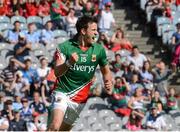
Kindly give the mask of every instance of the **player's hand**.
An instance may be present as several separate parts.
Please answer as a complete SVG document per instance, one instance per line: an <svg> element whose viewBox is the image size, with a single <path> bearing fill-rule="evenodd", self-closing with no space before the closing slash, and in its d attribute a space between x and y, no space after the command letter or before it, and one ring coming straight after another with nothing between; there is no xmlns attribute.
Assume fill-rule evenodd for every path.
<svg viewBox="0 0 180 132"><path fill-rule="evenodd" d="M60 52L57 48L54 54L54 60L61 60L61 57Z"/></svg>
<svg viewBox="0 0 180 132"><path fill-rule="evenodd" d="M77 62L79 58L76 52L74 52L73 54L72 52L70 59L69 58L69 63L72 65Z"/></svg>
<svg viewBox="0 0 180 132"><path fill-rule="evenodd" d="M106 90L107 94L111 95L112 94L113 84L111 80L107 80L104 82L105 88L105 92Z"/></svg>

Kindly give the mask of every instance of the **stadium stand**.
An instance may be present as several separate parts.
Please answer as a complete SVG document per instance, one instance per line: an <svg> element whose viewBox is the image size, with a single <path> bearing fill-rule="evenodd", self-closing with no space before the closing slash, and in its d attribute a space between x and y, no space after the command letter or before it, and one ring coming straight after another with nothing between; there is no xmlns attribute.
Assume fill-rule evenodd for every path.
<svg viewBox="0 0 180 132"><path fill-rule="evenodd" d="M132 0L131 6L126 0L121 2L106 0L90 0L92 7L99 6L100 11L92 9L93 15L99 18L101 11L105 12L106 8L111 8L111 22L106 25L101 25L101 29L98 42L104 46L113 76L116 81L114 85L112 96L107 95L103 89L103 83L99 68L96 71L93 84L90 91L88 100L79 118L75 123L71 131L104 131L149 130L171 130L176 131L180 130L180 114L178 98L179 98L179 82L175 87L168 84L174 73L177 78L179 77L178 67L180 64L180 52L177 47L180 45L180 31L177 29L180 22L180 6L175 3L169 3L165 0L161 3L158 3L154 0ZM3 130L14 131L44 131L47 129L48 115L48 107L42 98L43 91L48 101L56 79L53 70L53 57L57 45L72 37L75 34L73 26L73 33L71 33L69 28L66 24L68 13L67 9L73 9L75 12L74 16L79 17L83 14L88 15L92 13L85 10L86 2L79 0L79 5L72 0L68 1L60 0L66 7L60 7L62 11L56 20L52 12L45 12L46 16L39 15L38 8L44 4L42 1L46 1L48 11L52 8L52 0L34 0L32 3L26 0L22 0L17 4L13 5L11 0L0 1L0 94L0 126L5 126ZM175 68L168 67L162 60L164 56L159 55L158 59L154 57L156 53L155 49L162 47L156 43L162 41L162 46L166 46L176 58ZM34 100L33 95L34 92L38 92L41 97L39 97L39 105L35 108L32 104ZM9 31L13 32L13 39L17 34L18 38L17 44L8 42ZM40 41L44 36L46 28L46 36L51 35L52 39L49 43L45 44ZM157 37L152 40L146 28L150 28L149 23L153 25L154 32L152 34ZM20 22L20 32L14 31L14 24L16 21ZM54 25L52 29L47 30L46 25L50 20ZM128 49L124 48L128 41L132 44L132 48ZM112 50L112 46L117 46L122 47L116 51ZM17 58L18 54L23 54L23 61ZM139 95L135 95L136 89L141 89ZM107 17L104 21L101 16L101 24L105 21L110 21ZM38 39L36 43L30 41L26 41L27 38L30 40ZM116 40L112 42L113 35L118 36ZM29 27L32 23L36 25L32 27L32 33ZM142 19L138 19L142 14L146 14ZM145 24L139 24L140 21L145 21ZM176 37L175 41L173 46L173 37ZM120 26L122 31L117 33ZM143 13L141 14L136 14L136 11ZM60 26L55 22L61 22ZM135 99L133 103L129 100ZM169 55L165 55L167 60ZM32 12L29 11L31 6ZM31 39L27 37L33 36ZM151 44L155 44L155 48ZM6 113L10 111L10 115ZM126 112L129 111L129 116ZM16 118L19 121L15 122ZM46 109L41 110L42 107ZM42 89L45 87L44 92ZM144 109L140 109L142 106Z"/></svg>

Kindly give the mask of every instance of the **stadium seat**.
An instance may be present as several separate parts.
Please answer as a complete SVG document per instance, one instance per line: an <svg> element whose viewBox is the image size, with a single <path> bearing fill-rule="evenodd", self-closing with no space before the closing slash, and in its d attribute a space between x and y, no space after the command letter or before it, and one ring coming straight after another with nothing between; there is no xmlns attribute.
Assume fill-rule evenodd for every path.
<svg viewBox="0 0 180 132"><path fill-rule="evenodd" d="M177 11L180 11L180 5L178 6L177 7Z"/></svg>
<svg viewBox="0 0 180 132"><path fill-rule="evenodd" d="M43 23L41 17L35 16L29 16L27 19L27 24L31 23L35 23L38 29L43 29Z"/></svg>
<svg viewBox="0 0 180 132"><path fill-rule="evenodd" d="M68 40L70 38L68 37L60 37L56 39L55 38L55 43L58 44L62 43Z"/></svg>
<svg viewBox="0 0 180 132"><path fill-rule="evenodd" d="M27 30L28 29L27 24L23 23L20 24L20 29L23 30Z"/></svg>
<svg viewBox="0 0 180 132"><path fill-rule="evenodd" d="M171 24L171 22L169 18L165 17L158 17L156 23L157 30L157 34L158 36L162 36L162 26L165 24Z"/></svg>
<svg viewBox="0 0 180 132"><path fill-rule="evenodd" d="M94 124L95 124L101 121L97 116L91 116L87 118L88 125L91 126Z"/></svg>
<svg viewBox="0 0 180 132"><path fill-rule="evenodd" d="M42 19L40 17L36 16L29 16L27 19L27 24L32 23L38 23L42 24Z"/></svg>
<svg viewBox="0 0 180 132"><path fill-rule="evenodd" d="M166 125L167 123L166 129L168 130L172 130L176 129L176 123L175 125L176 121L171 117L172 116L168 114L165 114L161 116L164 118Z"/></svg>
<svg viewBox="0 0 180 132"><path fill-rule="evenodd" d="M15 21L18 21L22 23L26 23L26 18L22 16L15 16L11 17L11 22L13 25Z"/></svg>
<svg viewBox="0 0 180 132"><path fill-rule="evenodd" d="M114 112L111 110L107 110L109 109L105 110L102 110L98 111L98 116L103 119L105 119L107 117L115 117L116 116Z"/></svg>
<svg viewBox="0 0 180 132"><path fill-rule="evenodd" d="M119 121L116 117L110 116L111 117L106 117L104 120L105 124L109 126L109 125L115 123L119 123L117 122L122 123L120 122Z"/></svg>
<svg viewBox="0 0 180 132"><path fill-rule="evenodd" d="M179 116L174 119L177 126L180 126L180 116Z"/></svg>
<svg viewBox="0 0 180 132"><path fill-rule="evenodd" d="M54 43L50 43L45 46L45 47L47 51L55 50L56 48L56 44Z"/></svg>
<svg viewBox="0 0 180 132"><path fill-rule="evenodd" d="M106 129L105 127L102 123L98 122L93 124L92 125L92 130L95 131L108 131L107 127Z"/></svg>
<svg viewBox="0 0 180 132"><path fill-rule="evenodd" d="M10 18L6 16L0 16L0 23L10 23Z"/></svg>
<svg viewBox="0 0 180 132"><path fill-rule="evenodd" d="M39 43L35 43L37 44L32 44L32 51L39 50L45 50L45 49L44 45L43 45Z"/></svg>
<svg viewBox="0 0 180 132"><path fill-rule="evenodd" d="M0 51L6 49L6 47L7 43L5 43L1 42L0 45Z"/></svg>
<svg viewBox="0 0 180 132"><path fill-rule="evenodd" d="M51 20L50 16L46 16L42 18L44 19L42 21L43 25L47 24L45 23Z"/></svg>
<svg viewBox="0 0 180 132"><path fill-rule="evenodd" d="M179 13L179 16L175 17L173 20L173 24L176 25L178 23L180 23L180 15ZM178 12L180 13L180 11Z"/></svg>
<svg viewBox="0 0 180 132"><path fill-rule="evenodd" d="M176 11L177 9L176 5L174 4L170 4L170 7L172 11Z"/></svg>
<svg viewBox="0 0 180 132"><path fill-rule="evenodd" d="M93 110L83 110L80 115L80 117L85 118L87 118L93 116L97 116L97 113Z"/></svg>
<svg viewBox="0 0 180 132"><path fill-rule="evenodd" d="M55 40L56 39L60 37L68 37L68 35L66 31L62 30L54 30L53 32Z"/></svg>
<svg viewBox="0 0 180 132"><path fill-rule="evenodd" d="M122 118L122 126L125 126L129 119L130 118L126 116Z"/></svg>
<svg viewBox="0 0 180 132"><path fill-rule="evenodd" d="M1 59L0 64L0 70L3 70L7 65L5 58L4 59L1 55L0 57L0 61Z"/></svg>
<svg viewBox="0 0 180 132"><path fill-rule="evenodd" d="M122 131L121 128L122 130L122 125L121 127L120 123L112 123L114 124L110 124L110 131Z"/></svg>
<svg viewBox="0 0 180 132"><path fill-rule="evenodd" d="M3 32L7 30L9 30L13 29L14 26L12 24L6 23L0 23L0 31Z"/></svg>

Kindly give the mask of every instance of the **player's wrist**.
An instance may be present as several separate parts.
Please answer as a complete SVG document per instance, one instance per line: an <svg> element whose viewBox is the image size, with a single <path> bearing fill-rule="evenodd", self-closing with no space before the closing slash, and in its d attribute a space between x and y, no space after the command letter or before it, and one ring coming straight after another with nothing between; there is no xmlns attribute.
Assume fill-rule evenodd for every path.
<svg viewBox="0 0 180 132"><path fill-rule="evenodd" d="M65 63L67 67L71 67L71 65L72 65L69 61L68 59Z"/></svg>

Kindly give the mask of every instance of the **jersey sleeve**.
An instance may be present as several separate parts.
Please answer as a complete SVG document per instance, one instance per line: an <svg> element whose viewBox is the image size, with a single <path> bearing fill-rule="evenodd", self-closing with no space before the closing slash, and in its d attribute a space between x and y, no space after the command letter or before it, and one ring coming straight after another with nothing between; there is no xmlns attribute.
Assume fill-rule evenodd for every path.
<svg viewBox="0 0 180 132"><path fill-rule="evenodd" d="M99 61L99 65L102 67L108 64L106 53L104 48L102 48L100 52Z"/></svg>

